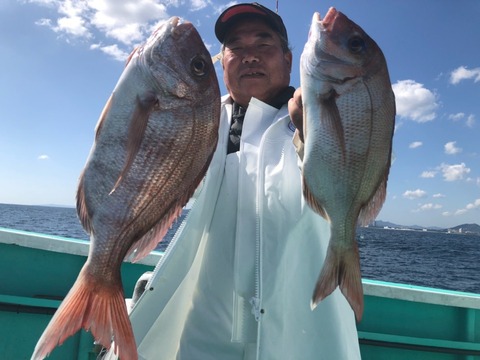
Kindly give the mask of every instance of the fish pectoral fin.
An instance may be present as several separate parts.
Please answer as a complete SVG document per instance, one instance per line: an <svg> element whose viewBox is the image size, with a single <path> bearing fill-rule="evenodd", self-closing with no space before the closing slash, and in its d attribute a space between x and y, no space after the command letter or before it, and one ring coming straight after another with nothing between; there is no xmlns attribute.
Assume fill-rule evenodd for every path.
<svg viewBox="0 0 480 360"><path fill-rule="evenodd" d="M335 91L331 91L328 97L321 99L320 98L321 106L319 107L320 111L319 117L327 135L336 142L339 146L343 155L343 159L346 159L346 145L343 125L339 111L336 103L336 99L337 95Z"/></svg>
<svg viewBox="0 0 480 360"><path fill-rule="evenodd" d="M338 286L350 305L354 312L357 322L361 320L363 313L364 304L363 295L363 289L361 280L360 261L358 247L355 242L355 247L353 251L337 251L330 245L328 249L324 265L317 281L311 303L312 311L318 304L318 303L332 293Z"/></svg>
<svg viewBox="0 0 480 360"><path fill-rule="evenodd" d="M152 91L148 91L141 95L137 95L136 105L131 118L128 134L125 164L117 180L110 193L111 194L116 190L131 167L140 148L148 122L151 113L158 104L158 100L156 94Z"/></svg>
<svg viewBox="0 0 480 360"><path fill-rule="evenodd" d="M303 162L304 152L304 143L301 138L299 130L297 129L294 134L292 141L296 151L301 161L302 160Z"/></svg>

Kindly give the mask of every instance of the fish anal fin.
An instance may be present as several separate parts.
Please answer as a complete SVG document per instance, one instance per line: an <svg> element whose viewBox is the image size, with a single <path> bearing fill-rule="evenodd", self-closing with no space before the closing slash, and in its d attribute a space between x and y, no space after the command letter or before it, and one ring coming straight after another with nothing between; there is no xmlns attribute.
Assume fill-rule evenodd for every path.
<svg viewBox="0 0 480 360"><path fill-rule="evenodd" d="M120 184L132 165L139 150L145 133L150 115L154 109L158 102L156 94L152 91L148 91L141 95L137 95L136 105L131 118L128 133L126 156L125 164L110 194L113 193Z"/></svg>
<svg viewBox="0 0 480 360"><path fill-rule="evenodd" d="M74 285L61 304L42 335L37 344L31 359L38 360L45 358L58 345L62 344L66 339L74 334L82 328L93 333L94 338L106 348L110 348L112 339L115 339L116 351L120 358L137 360L138 356L132 328L127 313L121 281L119 281L117 286L103 283L99 284L92 275L88 274L88 268L86 264L80 273Z"/></svg>
<svg viewBox="0 0 480 360"><path fill-rule="evenodd" d="M358 218L358 222L361 226L365 226L375 219L380 211L386 198L387 190L387 183L390 165L389 163L374 194L364 206L360 210Z"/></svg>
<svg viewBox="0 0 480 360"><path fill-rule="evenodd" d="M357 322L361 320L363 313L364 304L363 293L363 289L361 280L360 263L358 248L355 242L354 248L350 251L339 251L330 246L327 251L327 255L323 267L316 284L311 303L312 310L324 299L332 293L338 286L350 305L354 312Z"/></svg>
<svg viewBox="0 0 480 360"><path fill-rule="evenodd" d="M91 225L90 216L88 212L88 208L86 204L84 185L84 169L81 175L77 191L76 198L76 207L78 216L81 223L84 229L90 234L93 230Z"/></svg>
<svg viewBox="0 0 480 360"><path fill-rule="evenodd" d="M132 262L136 262L140 260L149 254L162 240L169 229L174 220L182 213L182 207L178 206L172 208L162 219L160 222L151 229L142 237L134 243L127 253L127 258L130 257Z"/></svg>

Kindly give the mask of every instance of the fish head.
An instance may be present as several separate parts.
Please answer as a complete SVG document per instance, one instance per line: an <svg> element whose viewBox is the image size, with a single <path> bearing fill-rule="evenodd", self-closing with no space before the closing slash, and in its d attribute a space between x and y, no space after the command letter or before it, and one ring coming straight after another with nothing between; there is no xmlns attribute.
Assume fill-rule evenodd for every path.
<svg viewBox="0 0 480 360"><path fill-rule="evenodd" d="M373 39L359 26L342 13L331 7L323 19L318 12L314 13L307 42L301 60L302 66L313 76L333 83L344 84L350 80L363 77L377 70L380 66L385 66L385 60L382 52Z"/></svg>
<svg viewBox="0 0 480 360"><path fill-rule="evenodd" d="M177 17L172 17L157 28L143 46L136 50L134 56L137 63L144 73L148 75L157 91L161 92L163 96L170 96L195 102L203 97L198 97L199 93L210 94L212 99L218 98L220 93L217 79L211 57L195 27L188 21L183 22Z"/></svg>

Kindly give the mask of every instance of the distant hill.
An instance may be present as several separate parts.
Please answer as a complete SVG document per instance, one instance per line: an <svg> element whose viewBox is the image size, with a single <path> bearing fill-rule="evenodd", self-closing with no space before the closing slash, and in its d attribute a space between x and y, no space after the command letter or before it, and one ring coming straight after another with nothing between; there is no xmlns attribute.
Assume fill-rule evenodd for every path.
<svg viewBox="0 0 480 360"><path fill-rule="evenodd" d="M475 224L465 224L459 225L449 229L458 232L465 233L469 233L480 234L480 225L473 223Z"/></svg>
<svg viewBox="0 0 480 360"><path fill-rule="evenodd" d="M409 229L418 230L425 229L435 231L455 232L467 234L475 234L480 235L480 225L476 224L464 224L449 228L430 227L426 227L417 225L401 225L386 221L376 220L370 226L385 228L385 227L397 229Z"/></svg>

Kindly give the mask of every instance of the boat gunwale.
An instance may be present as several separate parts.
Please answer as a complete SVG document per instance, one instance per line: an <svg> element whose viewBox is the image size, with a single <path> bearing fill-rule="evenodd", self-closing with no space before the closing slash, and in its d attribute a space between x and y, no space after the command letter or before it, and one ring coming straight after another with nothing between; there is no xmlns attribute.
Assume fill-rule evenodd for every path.
<svg viewBox="0 0 480 360"><path fill-rule="evenodd" d="M0 227L0 244L15 245L36 249L82 256L88 256L90 245L89 241L80 239L76 239L53 235L6 228ZM144 258L135 263L152 266L155 266L163 255L163 252L153 251Z"/></svg>
<svg viewBox="0 0 480 360"><path fill-rule="evenodd" d="M413 285L389 282L362 278L364 293L366 296L370 296L416 302L441 305L475 309L480 309L480 294L442 289ZM89 241L53 235L43 234L19 230L0 227L0 243L9 244L42 250L84 256L88 256L89 248ZM152 266L156 266L163 255L163 252L153 251L137 263Z"/></svg>

